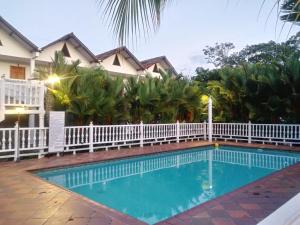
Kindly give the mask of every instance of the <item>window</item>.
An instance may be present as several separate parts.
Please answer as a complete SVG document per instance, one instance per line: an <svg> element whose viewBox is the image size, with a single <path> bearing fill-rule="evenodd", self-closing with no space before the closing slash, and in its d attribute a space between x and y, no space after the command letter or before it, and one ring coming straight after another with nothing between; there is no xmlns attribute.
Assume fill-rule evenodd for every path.
<svg viewBox="0 0 300 225"><path fill-rule="evenodd" d="M15 66L10 66L10 78L13 79L20 79L25 80L25 67Z"/></svg>
<svg viewBox="0 0 300 225"><path fill-rule="evenodd" d="M61 50L64 56L67 57L71 57L67 46L65 42L62 49L63 50Z"/></svg>
<svg viewBox="0 0 300 225"><path fill-rule="evenodd" d="M156 63L153 70L154 73L159 73L159 71Z"/></svg>
<svg viewBox="0 0 300 225"><path fill-rule="evenodd" d="M116 54L113 62L113 65L117 66L121 66L120 63L119 59L117 55Z"/></svg>

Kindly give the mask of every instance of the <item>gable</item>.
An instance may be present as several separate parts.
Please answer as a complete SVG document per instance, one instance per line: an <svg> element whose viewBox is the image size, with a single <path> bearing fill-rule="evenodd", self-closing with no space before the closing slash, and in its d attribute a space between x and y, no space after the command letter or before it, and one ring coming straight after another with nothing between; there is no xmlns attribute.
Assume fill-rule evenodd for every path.
<svg viewBox="0 0 300 225"><path fill-rule="evenodd" d="M132 64L127 60L121 54L117 53L108 57L107 58L102 60L101 65L104 69L110 72L120 73L124 74L133 75L137 75L138 73L138 72ZM114 62L117 55L118 61L119 59L120 66L116 65L114 65Z"/></svg>
<svg viewBox="0 0 300 225"><path fill-rule="evenodd" d="M160 63L156 63L152 65L148 68L148 71L154 73L158 73L158 75L160 71L166 72L166 71L162 66ZM158 72L155 72L156 71Z"/></svg>
<svg viewBox="0 0 300 225"><path fill-rule="evenodd" d="M8 34L1 26L0 29L0 40L2 44L2 46L0 46L0 55L10 56L22 58L31 58L32 54L30 50L23 45L16 39Z"/></svg>
<svg viewBox="0 0 300 225"><path fill-rule="evenodd" d="M65 49L65 52L63 53L67 53L71 56L70 57L66 57L66 61L70 63L73 61L80 60L80 62L81 62L79 66L84 67L90 67L91 65L88 59L76 49L72 43L68 41L60 41L43 49L38 58L37 57L37 61L41 62L45 62L50 63L54 57L56 51L61 51Z"/></svg>

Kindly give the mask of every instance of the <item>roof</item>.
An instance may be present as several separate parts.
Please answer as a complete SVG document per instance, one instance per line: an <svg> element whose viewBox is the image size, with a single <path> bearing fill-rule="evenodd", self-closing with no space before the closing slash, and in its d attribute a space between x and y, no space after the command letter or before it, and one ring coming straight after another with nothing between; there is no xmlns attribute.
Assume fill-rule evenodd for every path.
<svg viewBox="0 0 300 225"><path fill-rule="evenodd" d="M9 35L13 37L18 41L19 41L28 49L33 52L35 52L39 51L39 48L23 35L14 27L9 23L2 17L0 15L0 26L4 28L9 34Z"/></svg>
<svg viewBox="0 0 300 225"><path fill-rule="evenodd" d="M98 62L97 58L96 57L83 43L83 41L82 43L72 31L71 33L67 34L56 40L52 42L41 48L41 50L43 50L59 42L64 41L68 41L72 43L75 47L78 50L84 55L89 58L90 58L90 62Z"/></svg>
<svg viewBox="0 0 300 225"><path fill-rule="evenodd" d="M132 64L133 64L138 71L140 70L144 70L145 69L138 59L124 46L118 48L116 48L112 50L102 53L96 56L98 60L102 61L103 60L109 57L118 53L122 55L127 60Z"/></svg>
<svg viewBox="0 0 300 225"><path fill-rule="evenodd" d="M157 63L161 64L163 67L165 69L170 71L176 75L178 75L177 71L175 69L168 59L167 58L166 56L159 56L161 57L157 57L141 61L141 63L144 67L145 68L147 69L153 65Z"/></svg>

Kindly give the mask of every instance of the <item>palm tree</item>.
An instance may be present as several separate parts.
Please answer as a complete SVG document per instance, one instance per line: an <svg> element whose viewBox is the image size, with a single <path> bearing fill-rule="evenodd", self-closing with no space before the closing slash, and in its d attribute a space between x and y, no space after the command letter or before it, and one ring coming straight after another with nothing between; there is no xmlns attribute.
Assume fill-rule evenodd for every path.
<svg viewBox="0 0 300 225"><path fill-rule="evenodd" d="M282 5L281 6L281 10L283 15L281 17L282 20L288 22L299 23L300 21L300 0L284 0Z"/></svg>
<svg viewBox="0 0 300 225"><path fill-rule="evenodd" d="M49 77L54 76L58 76L61 81L59 85L46 83L47 87L47 91L45 97L45 104L46 118L49 112L53 110L54 106L57 101L55 102L54 98L58 98L60 103L63 103L59 107L66 105L69 101L67 92L73 89L71 87L75 80L78 72L80 61L78 60L71 63L67 63L64 56L60 51L56 51L52 60L50 67L46 66L39 67L36 72L38 79L45 80L47 81Z"/></svg>
<svg viewBox="0 0 300 225"><path fill-rule="evenodd" d="M164 10L166 5L173 0L96 0L103 13L107 20L113 32L118 39L120 45L126 43L130 40L132 41L136 40L141 37L147 37L149 33L155 31L159 28L161 20L161 16ZM281 10L283 14L280 18L284 21L293 22L300 22L300 14L299 10L300 0L274 0L274 8L278 5L282 4ZM266 1L267 0L262 0L262 6Z"/></svg>

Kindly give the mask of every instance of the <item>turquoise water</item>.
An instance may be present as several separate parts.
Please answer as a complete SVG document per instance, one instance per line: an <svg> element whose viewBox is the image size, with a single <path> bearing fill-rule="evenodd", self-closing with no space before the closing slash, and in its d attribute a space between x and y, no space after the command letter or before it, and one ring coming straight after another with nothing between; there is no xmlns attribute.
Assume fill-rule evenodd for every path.
<svg viewBox="0 0 300 225"><path fill-rule="evenodd" d="M149 224L153 224L187 210L200 204L234 190L269 174L300 161L300 156L296 154L272 151L265 151L257 149L236 148L230 147L221 147L220 149L208 148L201 148L172 153L161 154L103 163L98 163L48 171L39 172L38 175L49 182L57 184L109 207L143 221Z"/></svg>

